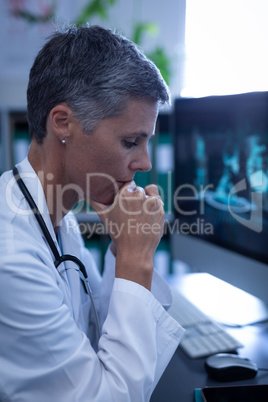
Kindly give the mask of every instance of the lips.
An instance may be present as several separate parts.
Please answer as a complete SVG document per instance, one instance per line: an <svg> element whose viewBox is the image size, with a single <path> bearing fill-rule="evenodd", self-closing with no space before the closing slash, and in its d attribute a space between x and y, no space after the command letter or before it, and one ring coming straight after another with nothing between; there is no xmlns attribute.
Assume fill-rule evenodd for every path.
<svg viewBox="0 0 268 402"><path fill-rule="evenodd" d="M128 179L130 180L122 181L117 181L117 183L119 187L120 190L126 183L130 183L134 180L132 179Z"/></svg>

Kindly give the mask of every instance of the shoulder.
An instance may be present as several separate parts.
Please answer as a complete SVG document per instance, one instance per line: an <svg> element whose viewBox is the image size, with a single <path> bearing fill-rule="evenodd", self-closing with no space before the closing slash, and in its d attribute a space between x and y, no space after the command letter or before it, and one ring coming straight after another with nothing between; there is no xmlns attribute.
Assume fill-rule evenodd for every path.
<svg viewBox="0 0 268 402"><path fill-rule="evenodd" d="M35 265L42 261L47 263L51 260L49 251L45 244L43 238L42 234L35 217L23 195L18 187L11 171L3 173L0 179L0 224L1 228L0 235L0 244L1 268L8 267L8 272L24 267L24 271L29 268L31 264Z"/></svg>

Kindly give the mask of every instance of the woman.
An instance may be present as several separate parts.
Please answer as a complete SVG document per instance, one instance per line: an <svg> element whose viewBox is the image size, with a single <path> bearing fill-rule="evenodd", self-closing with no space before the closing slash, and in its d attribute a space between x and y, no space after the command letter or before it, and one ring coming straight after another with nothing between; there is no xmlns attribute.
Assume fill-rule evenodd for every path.
<svg viewBox="0 0 268 402"><path fill-rule="evenodd" d="M169 290L153 270L153 255L162 235L164 220L163 204L155 186L149 186L143 190L135 185L133 179L136 171L148 171L151 167L147 149L148 142L153 134L159 105L169 100L168 90L158 70L130 41L108 30L96 26L92 27L71 28L64 32L56 32L39 53L31 69L27 93L29 130L32 139L28 157L17 166L17 171L4 173L0 180L1 197L0 206L1 237L0 326L1 341L0 390L1 401L134 401L148 401L155 386L179 343L183 330L165 311L171 300ZM112 243L107 253L104 275L100 276L89 252L85 249L71 208L82 198L98 213L111 235ZM82 261L88 281L82 280L75 258L63 261L62 254L71 254ZM36 217L36 206L49 233L47 239ZM31 207L21 184L22 179L36 205Z"/></svg>

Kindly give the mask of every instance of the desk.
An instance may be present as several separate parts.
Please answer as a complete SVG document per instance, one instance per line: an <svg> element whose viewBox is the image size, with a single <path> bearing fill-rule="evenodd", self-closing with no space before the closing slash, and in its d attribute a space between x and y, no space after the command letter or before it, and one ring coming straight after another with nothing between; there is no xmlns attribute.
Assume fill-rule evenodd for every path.
<svg viewBox="0 0 268 402"><path fill-rule="evenodd" d="M208 377L204 367L205 358L195 359L189 359L179 347L175 353L162 377L159 382L151 398L150 402L194 402L194 389L206 386L210 386L252 384L268 384L268 372L263 371L259 371L256 377L252 379L244 381L224 382L218 382ZM268 322L239 328L228 328L228 332L245 345L243 348L239 349L239 355L246 357L252 360L257 364L259 368L268 368Z"/></svg>

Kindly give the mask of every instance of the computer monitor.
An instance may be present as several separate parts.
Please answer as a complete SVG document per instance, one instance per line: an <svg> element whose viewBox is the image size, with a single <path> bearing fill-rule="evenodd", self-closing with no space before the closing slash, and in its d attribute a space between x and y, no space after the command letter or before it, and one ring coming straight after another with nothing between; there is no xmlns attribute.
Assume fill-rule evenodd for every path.
<svg viewBox="0 0 268 402"><path fill-rule="evenodd" d="M220 96L211 96L200 98L179 98L175 100L172 118L172 129L174 136L175 169L174 176L174 216L172 241L173 245L173 258L188 264L192 271L208 272L268 302L268 138L268 91Z"/></svg>

